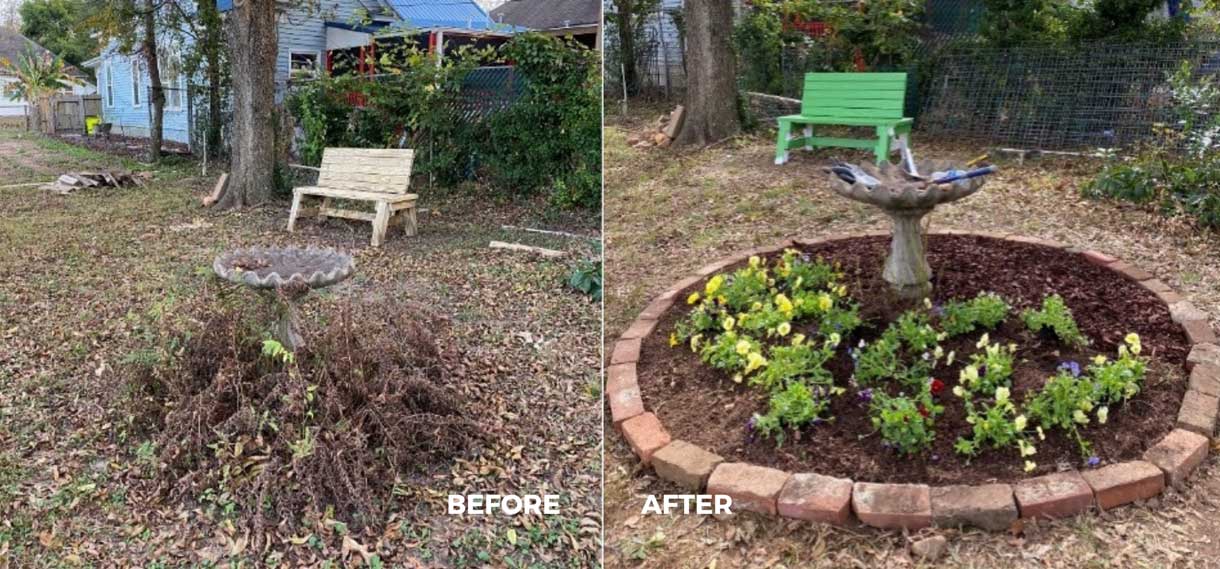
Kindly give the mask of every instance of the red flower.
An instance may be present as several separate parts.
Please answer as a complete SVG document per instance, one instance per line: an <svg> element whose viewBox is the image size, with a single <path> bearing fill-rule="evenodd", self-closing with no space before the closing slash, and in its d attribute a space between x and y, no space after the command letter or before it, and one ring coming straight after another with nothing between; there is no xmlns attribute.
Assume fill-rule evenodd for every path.
<svg viewBox="0 0 1220 569"><path fill-rule="evenodd" d="M922 417L926 418L930 415L929 414L928 410L922 405L918 406L918 410Z"/></svg>
<svg viewBox="0 0 1220 569"><path fill-rule="evenodd" d="M944 390L945 386L944 382L938 379L933 378L930 383L930 390L933 395L938 395Z"/></svg>

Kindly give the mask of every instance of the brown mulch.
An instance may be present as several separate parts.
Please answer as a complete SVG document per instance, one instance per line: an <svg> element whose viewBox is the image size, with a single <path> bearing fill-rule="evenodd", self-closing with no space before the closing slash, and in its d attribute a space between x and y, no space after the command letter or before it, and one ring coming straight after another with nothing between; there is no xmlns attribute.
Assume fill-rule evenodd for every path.
<svg viewBox="0 0 1220 569"><path fill-rule="evenodd" d="M147 160L150 146L147 138L134 137L115 134L100 136L86 136L65 134L49 135L63 142L112 155L140 160ZM165 139L162 143L163 153L168 154L190 155L189 145Z"/></svg>
<svg viewBox="0 0 1220 569"><path fill-rule="evenodd" d="M1080 255L1056 249L973 236L934 236L929 239L929 258L935 277L934 303L973 297L984 290L999 293L1015 307L1008 320L989 334L993 342L1019 345L1012 397L1017 401L1041 386L1063 361L1074 360L1085 366L1096 353L1112 356L1127 332L1140 334L1145 354L1151 361L1142 392L1128 402L1115 406L1106 425L1091 424L1081 432L1103 464L1136 458L1153 442L1172 429L1186 384L1182 368L1189 344L1165 306L1152 293L1112 272L1087 263ZM1048 432L1046 441L1036 441L1038 470L1026 475L1015 449L987 450L969 461L953 451L954 440L970 432L961 403L950 393L980 333L968 334L941 344L958 355L955 364L937 369L936 377L947 384L937 401L946 408L936 424L937 439L930 451L910 458L885 448L853 390L834 400L830 412L834 419L791 434L782 446L753 435L748 425L751 415L765 412L768 398L759 390L731 383L725 374L701 363L691 351L667 346L668 331L690 310L683 304L670 311L644 343L639 370L641 387L647 406L655 411L672 435L712 450L729 460L878 482L978 483L992 480L1011 481L1072 466L1082 467L1083 459L1073 438L1058 432ZM866 325L845 341L844 348L829 366L839 384L846 386L853 366L845 348L861 340L871 340L905 308L900 301L888 299L888 285L879 277L888 247L888 237L867 237L818 245L807 252L842 264L852 297L861 302ZM1055 340L1029 332L1016 316L1020 310L1036 306L1050 292L1063 296L1091 345L1081 350L1067 349Z"/></svg>

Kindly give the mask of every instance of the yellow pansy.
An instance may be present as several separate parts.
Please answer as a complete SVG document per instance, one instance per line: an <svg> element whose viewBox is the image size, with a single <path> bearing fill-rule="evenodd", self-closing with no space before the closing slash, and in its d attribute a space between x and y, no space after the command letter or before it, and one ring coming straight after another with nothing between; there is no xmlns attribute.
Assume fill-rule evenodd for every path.
<svg viewBox="0 0 1220 569"><path fill-rule="evenodd" d="M838 346L841 341L841 336L837 333L832 333L828 336L829 343L833 346Z"/></svg>
<svg viewBox="0 0 1220 569"><path fill-rule="evenodd" d="M697 334L692 336L690 340L690 347L692 351L698 351L698 345L702 338L702 334Z"/></svg>
<svg viewBox="0 0 1220 569"><path fill-rule="evenodd" d="M744 373L749 373L758 369L766 365L767 361L759 352L751 352L747 357L747 366Z"/></svg>
<svg viewBox="0 0 1220 569"><path fill-rule="evenodd" d="M705 284L705 293L709 296L714 295L720 288L723 284L724 280L723 276L719 275L715 275Z"/></svg>
<svg viewBox="0 0 1220 569"><path fill-rule="evenodd" d="M746 340L741 340L736 343L735 350L738 355L744 356L750 352L751 347L750 343Z"/></svg>
<svg viewBox="0 0 1220 569"><path fill-rule="evenodd" d="M781 336L785 336L791 332L791 324L787 322L783 322L777 326L777 333Z"/></svg>
<svg viewBox="0 0 1220 569"><path fill-rule="evenodd" d="M1099 354L1093 358L1093 362L1097 365L1101 365L1106 364L1107 360L1106 356Z"/></svg>
<svg viewBox="0 0 1220 569"><path fill-rule="evenodd" d="M1010 390L1005 387L997 387L995 391L995 399L997 404L1002 404L1009 400L1010 394ZM977 369L976 374L977 376Z"/></svg>
<svg viewBox="0 0 1220 569"><path fill-rule="evenodd" d="M820 310L825 311L829 311L833 307L834 303L833 299L828 294L823 293L818 296L818 306Z"/></svg>
<svg viewBox="0 0 1220 569"><path fill-rule="evenodd" d="M1141 344L1140 337L1135 333L1133 332L1128 334L1125 338L1126 343L1130 346L1130 349L1133 354L1138 355L1141 350Z"/></svg>
<svg viewBox="0 0 1220 569"><path fill-rule="evenodd" d="M792 301L785 295L781 293L775 296L775 304L779 311L789 316L793 312L794 308Z"/></svg>
<svg viewBox="0 0 1220 569"><path fill-rule="evenodd" d="M1032 472L1037 466L1035 462L1027 460L1025 461L1024 472Z"/></svg>
<svg viewBox="0 0 1220 569"><path fill-rule="evenodd" d="M697 292L693 292L687 299L687 304L692 305L698 302L700 298L700 294Z"/></svg>
<svg viewBox="0 0 1220 569"><path fill-rule="evenodd" d="M799 345L805 341L806 335L798 333L793 336L792 341L792 345L795 346Z"/></svg>
<svg viewBox="0 0 1220 569"><path fill-rule="evenodd" d="M732 331L736 323L735 319L731 316L727 316L724 320L722 324L725 331Z"/></svg>
<svg viewBox="0 0 1220 569"><path fill-rule="evenodd" d="M1018 431L1022 431L1026 428L1027 424L1027 419L1025 415L1018 415L1014 420L1014 426Z"/></svg>
<svg viewBox="0 0 1220 569"><path fill-rule="evenodd" d="M749 259L749 266L753 268L757 268L761 263L761 258L758 256L751 256Z"/></svg>
<svg viewBox="0 0 1220 569"><path fill-rule="evenodd" d="M679 341L678 337L676 333L671 333L669 337L669 346L674 347L678 345Z"/></svg>
<svg viewBox="0 0 1220 569"><path fill-rule="evenodd" d="M1105 424L1108 419L1108 406L1101 406L1097 412L1097 416L1099 424Z"/></svg>

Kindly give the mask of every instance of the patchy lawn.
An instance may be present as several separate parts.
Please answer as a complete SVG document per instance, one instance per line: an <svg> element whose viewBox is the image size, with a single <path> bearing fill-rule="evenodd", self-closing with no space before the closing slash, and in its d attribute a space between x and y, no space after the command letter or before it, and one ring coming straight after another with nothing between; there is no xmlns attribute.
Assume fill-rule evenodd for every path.
<svg viewBox="0 0 1220 569"><path fill-rule="evenodd" d="M888 228L888 220L877 210L833 195L821 168L832 155L863 161L866 155L840 150L797 152L786 166L773 166L774 139L745 137L700 151L629 147L626 137L656 116L651 114L619 118L605 130L606 294L606 341L609 346L650 299L710 260L750 247L773 244L786 237L826 235ZM907 548L918 536L861 527L849 529L741 514L728 521L698 516L640 516L646 494L684 493L640 466L619 434L610 431L606 441L606 566L613 567L697 568L710 567L917 567ZM1100 164L1094 162L1044 159L1020 165L1000 160L1002 172L992 177L979 195L937 209L930 222L937 228L1018 232L1113 253L1153 272L1211 315L1220 314L1220 236L1198 232L1186 224L1135 208L1084 200L1076 190ZM949 554L939 565L954 567L1215 567L1220 550L1220 522L1214 515L1220 503L1220 469L1214 454L1183 491L1170 490L1146 505L1048 523L1029 524L1022 535L934 529L950 539ZM932 145L914 135L917 156L969 159L980 153L978 148Z"/></svg>
<svg viewBox="0 0 1220 569"><path fill-rule="evenodd" d="M601 519L600 304L562 284L577 259L597 253L597 219L556 219L531 204L488 204L459 194L422 196L421 235L410 239L394 233L380 250L368 248L370 225L304 219L296 234L286 234L287 202L219 216L198 206L215 179L199 177L197 164L180 161L157 169L147 188L86 190L60 197L30 186L0 190L0 567L384 567L484 566L490 558L510 567L584 567L599 560ZM332 315L341 303L390 298L435 310L451 322L438 340L463 354L466 405L491 435L486 445L442 467L429 483L398 486L392 515L367 530L355 531L341 510L297 532L273 528L268 549L254 549L258 537L244 533L233 519L247 515L211 492L176 502L143 490L139 480L152 453L123 404L126 360L149 344L147 322L188 303L212 277L210 262L222 249L259 244L308 244L354 249L358 271L350 281L308 301L307 326ZM106 167L141 168L140 164L43 138L0 132L0 185L49 180L65 170ZM447 493L559 493L562 515L541 518L454 517L444 514ZM570 259L552 260L487 248L492 239L571 251ZM590 241L500 229L503 224L553 228L588 235Z"/></svg>

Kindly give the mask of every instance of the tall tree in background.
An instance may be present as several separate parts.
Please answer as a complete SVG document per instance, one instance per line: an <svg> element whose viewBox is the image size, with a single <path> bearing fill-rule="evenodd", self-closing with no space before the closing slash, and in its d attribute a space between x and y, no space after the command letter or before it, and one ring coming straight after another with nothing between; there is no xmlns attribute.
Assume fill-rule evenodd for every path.
<svg viewBox="0 0 1220 569"><path fill-rule="evenodd" d="M83 25L90 15L92 8L85 0L27 0L17 8L20 17L21 25L20 30L23 35L61 57L69 64L78 67L85 61L95 56L99 48L97 40L92 37L90 31Z"/></svg>
<svg viewBox="0 0 1220 569"><path fill-rule="evenodd" d="M93 0L93 4L89 6L90 15L83 25L95 32L106 42L113 42L120 52L137 55L144 61L150 87L147 95L152 113L149 136L150 142L149 152L151 161L158 162L162 154L163 124L165 97L160 75L160 58L158 24L162 17L163 0Z"/></svg>
<svg viewBox="0 0 1220 569"><path fill-rule="evenodd" d="M275 69L277 53L276 0L237 0L233 10L227 14L233 99L231 166L228 188L218 204L221 209L238 208L266 201L271 195L274 185L275 151Z"/></svg>
<svg viewBox="0 0 1220 569"><path fill-rule="evenodd" d="M732 8L730 0L688 0L685 4L687 89L684 121L675 141L677 144L702 146L728 138L740 132L735 57L731 44L732 31Z"/></svg>
<svg viewBox="0 0 1220 569"><path fill-rule="evenodd" d="M606 15L613 18L617 35L619 60L616 64L621 67L612 71L622 74L622 79L626 83L629 94L634 95L638 93L640 86L640 79L638 66L642 51L649 48L645 43L646 27L649 16L655 13L660 5L660 0L613 0L614 13Z"/></svg>
<svg viewBox="0 0 1220 569"><path fill-rule="evenodd" d="M159 161L162 153L164 108L166 99L160 75L160 59L157 41L157 24L158 0L144 0L141 16L143 31L143 45L142 49L149 77L150 89L150 98L152 113L149 136L150 160L155 163Z"/></svg>

